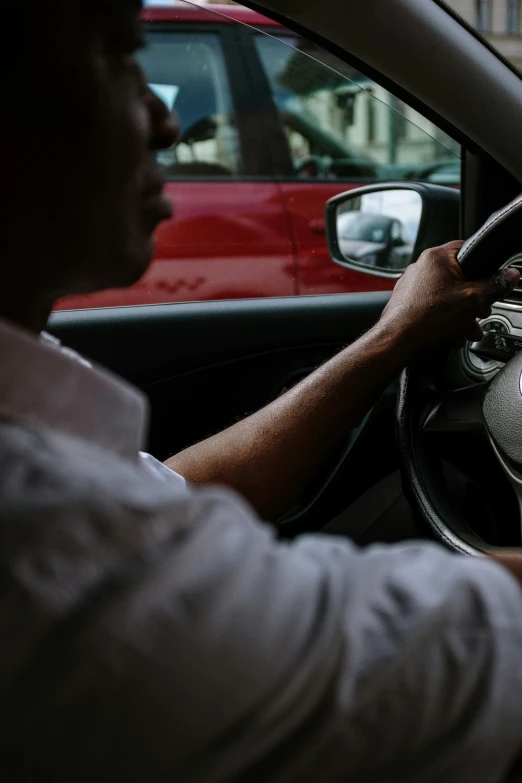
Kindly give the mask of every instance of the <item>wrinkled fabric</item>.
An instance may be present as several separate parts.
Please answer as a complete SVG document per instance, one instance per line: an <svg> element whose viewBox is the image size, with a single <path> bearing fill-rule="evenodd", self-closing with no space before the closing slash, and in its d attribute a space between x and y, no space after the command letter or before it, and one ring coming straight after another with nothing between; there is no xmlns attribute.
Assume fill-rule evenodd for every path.
<svg viewBox="0 0 522 783"><path fill-rule="evenodd" d="M139 455L145 409L141 396L110 376L26 335L31 350L25 354L15 331L0 326L0 358L11 351L38 359L38 373L8 361L12 375L8 383L0 382L0 538L0 772L2 779L21 781L155 781L294 783L342 781L491 783L500 782L522 748L522 590L503 569L490 561L461 558L427 543L361 550L332 536L306 536L293 543L279 543L242 500L224 489L193 490L174 476L151 469ZM63 379L85 408L92 430L74 421L82 416L59 387ZM9 420L9 400L18 388L26 403ZM110 416L97 409L96 389L102 389ZM118 445L111 446L112 415L125 416L114 425ZM44 350L60 354L47 366ZM89 374L76 383L74 366ZM38 408L38 387L45 404Z"/></svg>

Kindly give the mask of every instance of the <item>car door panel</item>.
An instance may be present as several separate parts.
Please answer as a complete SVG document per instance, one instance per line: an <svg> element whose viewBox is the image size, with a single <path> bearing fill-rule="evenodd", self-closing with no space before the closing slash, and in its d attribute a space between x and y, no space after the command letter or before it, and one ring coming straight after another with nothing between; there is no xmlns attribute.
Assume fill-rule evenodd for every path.
<svg viewBox="0 0 522 783"><path fill-rule="evenodd" d="M335 296L200 303L57 312L52 317L49 330L67 345L139 386L151 403L150 451L162 460L186 446L220 430L262 406L363 333L377 320L389 297L386 292ZM287 530L293 532L310 528L341 510L340 504L359 493L381 474L396 465L392 412L385 406L372 418L370 430L366 424L346 445L343 455L337 455L306 498L307 514L295 509L287 523ZM324 495L323 487L335 480L336 493ZM376 430L379 434L379 451L375 453Z"/></svg>
<svg viewBox="0 0 522 783"><path fill-rule="evenodd" d="M379 317L389 298L388 293L366 293L335 296L197 303L57 312L51 318L50 331L67 345L137 385L149 399L151 410L149 451L163 460L185 447L219 431L264 405L366 331ZM374 483L397 467L393 413L397 387L392 385L360 427L353 431L340 451L333 457L301 500L279 523L280 535L289 536L308 530L320 529Z"/></svg>
<svg viewBox="0 0 522 783"><path fill-rule="evenodd" d="M376 321L389 298L389 293L376 292L321 297L282 298L174 304L125 308L113 308L55 312L51 318L50 330L67 345L137 385L160 380L170 371L186 372L248 356L296 348L300 346L348 344L358 337Z"/></svg>

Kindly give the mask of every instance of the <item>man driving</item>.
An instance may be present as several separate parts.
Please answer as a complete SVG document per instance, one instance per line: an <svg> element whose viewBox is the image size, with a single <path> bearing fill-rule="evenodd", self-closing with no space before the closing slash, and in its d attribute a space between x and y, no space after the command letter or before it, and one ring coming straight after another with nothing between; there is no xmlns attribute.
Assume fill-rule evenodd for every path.
<svg viewBox="0 0 522 783"><path fill-rule="evenodd" d="M515 556L470 560L423 542L360 550L343 539L318 535L280 544L265 521L278 518L300 495L351 428L358 423L393 378L418 355L449 341L480 338L479 319L520 280L515 269L500 273L493 281L465 282L456 259L459 242L426 252L403 276L379 322L360 339L268 407L162 465L141 454L147 413L141 393L41 336L56 297L134 284L150 264L153 230L171 212L154 154L176 142L174 118L150 89L133 56L142 43L137 0L28 0L5 7L7 29L24 31L2 45L5 155L2 180L3 285L0 291L0 491L1 765L4 779L22 781L263 781L431 781L489 783L502 780L522 752L522 560ZM26 182L45 182L46 197L33 204Z"/></svg>

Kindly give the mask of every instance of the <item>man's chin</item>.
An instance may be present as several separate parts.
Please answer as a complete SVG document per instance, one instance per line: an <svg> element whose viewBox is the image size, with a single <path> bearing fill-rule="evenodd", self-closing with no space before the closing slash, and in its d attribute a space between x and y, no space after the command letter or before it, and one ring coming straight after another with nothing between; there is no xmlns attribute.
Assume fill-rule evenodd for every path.
<svg viewBox="0 0 522 783"><path fill-rule="evenodd" d="M127 256L121 270L121 274L117 274L117 282L109 287L124 288L130 287L138 283L150 268L153 256L154 246L154 241L150 237L138 253L136 250Z"/></svg>
<svg viewBox="0 0 522 783"><path fill-rule="evenodd" d="M151 236L135 244L125 252L119 254L117 259L113 253L94 276L90 276L73 286L60 296L93 294L106 290L128 288L138 283L150 267L154 249L154 242Z"/></svg>

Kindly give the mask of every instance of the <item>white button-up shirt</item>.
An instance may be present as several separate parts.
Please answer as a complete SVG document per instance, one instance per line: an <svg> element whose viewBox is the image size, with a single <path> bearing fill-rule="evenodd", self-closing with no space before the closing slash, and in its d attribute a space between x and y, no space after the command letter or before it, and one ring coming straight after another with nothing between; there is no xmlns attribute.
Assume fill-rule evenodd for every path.
<svg viewBox="0 0 522 783"><path fill-rule="evenodd" d="M222 489L193 490L163 468L157 470L140 456L147 420L146 403L137 391L47 341L41 341L4 323L0 325L0 699L1 710L0 765L5 780L190 782L257 781L264 783L355 781L489 783L502 780L522 748L522 592L513 578L491 561L460 558L427 543L359 550L343 540L312 535L283 545L237 496Z"/></svg>

